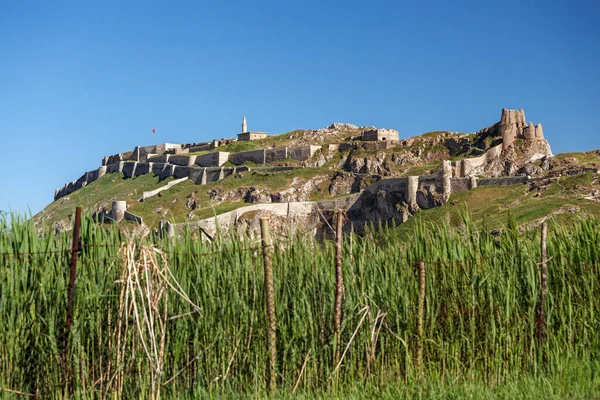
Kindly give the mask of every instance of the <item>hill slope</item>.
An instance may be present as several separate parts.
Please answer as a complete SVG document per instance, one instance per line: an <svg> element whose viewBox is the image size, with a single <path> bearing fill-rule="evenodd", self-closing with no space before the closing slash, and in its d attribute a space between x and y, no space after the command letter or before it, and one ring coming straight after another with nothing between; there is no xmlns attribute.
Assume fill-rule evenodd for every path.
<svg viewBox="0 0 600 400"><path fill-rule="evenodd" d="M80 188L58 198L33 218L39 228L52 227L56 230L69 229L71 213L77 205L82 205L87 212L110 216L111 202L118 200L127 201L127 211L142 218L145 226L154 230L162 220L180 224L197 221L252 204L301 202L330 200L361 192L376 182L392 178L420 176L418 201L411 205L403 193L394 205L401 216L391 216L395 221L406 220L405 215L418 215L419 220L459 222L459 210L468 209L477 222L499 226L505 221L507 211L511 210L522 225L551 214L560 214L560 219L571 220L579 215L598 214L600 151L564 154L549 158L550 148L543 136L536 136L538 127L526 126L523 111L503 110L501 121L474 134L464 134L440 131L397 141L360 141L362 133L375 129L337 123L321 130L298 130L252 142L222 141L218 147L206 150L211 145L181 145L181 153L170 157L184 167L166 164L175 174L152 173L154 155L149 154L141 161L139 149L117 155L122 170L84 181ZM444 173L450 173L453 187L466 180L505 175L527 175L531 177L527 184L479 187L474 190L442 192ZM192 159L209 154L249 154L256 151L265 153L264 163L258 164L251 159L237 164L228 161L213 169L217 180L193 180L191 176L206 175L209 168L192 165ZM312 153L303 159L290 158L291 150L308 146ZM285 150L285 156L268 160L264 148L275 153ZM176 179L178 169L190 175L189 179ZM147 173L134 173L137 164L146 166ZM145 195L160 188L166 189L150 197ZM125 169L132 164L134 170L128 175ZM443 160L452 160L443 168ZM429 184L433 178L438 184Z"/></svg>

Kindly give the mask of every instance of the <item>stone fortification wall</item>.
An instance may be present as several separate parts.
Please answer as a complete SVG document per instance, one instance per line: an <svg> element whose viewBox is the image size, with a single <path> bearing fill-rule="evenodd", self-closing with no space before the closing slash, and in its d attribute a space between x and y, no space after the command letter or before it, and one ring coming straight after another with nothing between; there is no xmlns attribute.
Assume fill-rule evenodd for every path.
<svg viewBox="0 0 600 400"><path fill-rule="evenodd" d="M105 156L102 160L102 166L106 166L116 164L122 161L125 161L127 157L126 157L125 153L119 153L109 156Z"/></svg>
<svg viewBox="0 0 600 400"><path fill-rule="evenodd" d="M229 160L230 152L213 152L209 153L197 156L196 155L195 164L203 167L218 166L222 165Z"/></svg>
<svg viewBox="0 0 600 400"><path fill-rule="evenodd" d="M135 222L141 225L143 225L143 221L142 217L139 216L128 211L125 211L123 215L123 216L125 220Z"/></svg>
<svg viewBox="0 0 600 400"><path fill-rule="evenodd" d="M287 148L287 157L296 160L300 161L304 161L312 158L314 154L318 152L321 148L321 146L316 146L310 145L312 146L303 146L291 147Z"/></svg>
<svg viewBox="0 0 600 400"><path fill-rule="evenodd" d="M214 182L223 179L238 172L243 172L248 171L248 167L215 167L195 168L191 169L188 176L191 181L198 185L207 184L205 183Z"/></svg>
<svg viewBox="0 0 600 400"><path fill-rule="evenodd" d="M287 157L299 161L303 161L311 158L315 153L321 149L321 146L298 146L294 147L284 147L235 153L229 155L229 161L237 165L242 164L248 160L257 164L262 164L285 160Z"/></svg>
<svg viewBox="0 0 600 400"><path fill-rule="evenodd" d="M398 141L399 139L398 130L381 128L379 129L368 129L363 132L361 136L361 140L366 141Z"/></svg>
<svg viewBox="0 0 600 400"><path fill-rule="evenodd" d="M194 152L209 151L213 149L214 148L212 142L211 143L193 144L195 145L189 147L189 152Z"/></svg>
<svg viewBox="0 0 600 400"><path fill-rule="evenodd" d="M163 154L161 155L154 155L150 157L149 155L148 160L148 161L158 163L168 163L171 156L172 155L167 154Z"/></svg>
<svg viewBox="0 0 600 400"><path fill-rule="evenodd" d="M486 153L479 157L469 158L452 162L453 176L458 177L464 177L484 175L486 167L496 160L500 158L502 152L503 146L501 143L500 145L490 148Z"/></svg>
<svg viewBox="0 0 600 400"><path fill-rule="evenodd" d="M342 152L347 150L356 149L359 147L356 143L340 143L338 144L329 144L328 146L328 150L331 151L338 151Z"/></svg>
<svg viewBox="0 0 600 400"><path fill-rule="evenodd" d="M125 177L127 178L131 178L135 176L135 172L137 168L138 162L134 161L128 161L124 163L122 171Z"/></svg>
<svg viewBox="0 0 600 400"><path fill-rule="evenodd" d="M331 211L338 209L347 209L352 206L358 197L358 195L353 195L346 198L329 201L311 202L270 203L251 205L218 215L215 217L189 223L174 224L166 223L163 226L163 233L172 236L181 232L185 229L189 229L193 232L201 229L213 237L217 231L217 226L222 230L228 230L241 220L259 212L276 217L278 216L290 218L305 219L311 216L316 212Z"/></svg>
<svg viewBox="0 0 600 400"><path fill-rule="evenodd" d="M471 179L469 177L466 177L462 178L452 178L451 181L451 192L454 193L462 193L467 191L471 189L470 187L470 183Z"/></svg>
<svg viewBox="0 0 600 400"><path fill-rule="evenodd" d="M190 173L194 170L196 169L196 168L184 166L175 166L172 171L173 171L172 177L179 179L180 178L189 177Z"/></svg>
<svg viewBox="0 0 600 400"><path fill-rule="evenodd" d="M160 144L146 146L139 146L140 154L162 154L166 152L166 151L179 149L183 148L181 144L164 143Z"/></svg>
<svg viewBox="0 0 600 400"><path fill-rule="evenodd" d="M100 178L106 174L108 170L108 166L101 166L96 170L85 172L78 180L70 182L66 184L61 188L55 190L54 197L54 201L73 192Z"/></svg>
<svg viewBox="0 0 600 400"><path fill-rule="evenodd" d="M169 163L174 164L180 166L190 166L194 165L197 158L197 156L174 155L170 155L168 161Z"/></svg>
<svg viewBox="0 0 600 400"><path fill-rule="evenodd" d="M143 201L148 198L156 195L161 192L169 189L173 186L177 184L181 183L187 180L188 178L186 177L184 178L176 179L170 182L169 182L164 186L160 188L150 191L143 192L141 201L142 200Z"/></svg>
<svg viewBox="0 0 600 400"><path fill-rule="evenodd" d="M288 148L286 147L282 147L280 148L266 149L264 155L264 162L267 163L271 163L284 160L288 157L288 153L287 152Z"/></svg>
<svg viewBox="0 0 600 400"><path fill-rule="evenodd" d="M233 153L229 155L229 161L237 165L243 164L244 162L249 161L253 162L257 164L265 164L265 150L264 150L246 151L248 152Z"/></svg>
<svg viewBox="0 0 600 400"><path fill-rule="evenodd" d="M328 146L328 151L338 151L342 152L348 150L361 148L368 151L375 150L385 150L390 149L399 145L403 144L403 141L394 140L390 141L376 141L354 142L350 143L330 144Z"/></svg>
<svg viewBox="0 0 600 400"><path fill-rule="evenodd" d="M477 180L477 186L506 186L527 183L528 181L527 176L508 176L504 177L483 178Z"/></svg>
<svg viewBox="0 0 600 400"><path fill-rule="evenodd" d="M107 170L106 172L109 173L113 173L118 172L118 173L122 172L125 162L122 161L115 164L113 164L106 166Z"/></svg>
<svg viewBox="0 0 600 400"><path fill-rule="evenodd" d="M400 142L395 140L393 141L389 141L385 141L369 142L365 142L360 144L360 147L366 150L384 150L392 148L398 145Z"/></svg>

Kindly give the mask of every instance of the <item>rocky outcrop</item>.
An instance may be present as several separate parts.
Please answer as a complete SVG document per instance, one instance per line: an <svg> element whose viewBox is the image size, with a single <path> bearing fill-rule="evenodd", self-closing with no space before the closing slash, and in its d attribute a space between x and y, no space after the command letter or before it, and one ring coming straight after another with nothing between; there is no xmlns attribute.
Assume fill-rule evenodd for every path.
<svg viewBox="0 0 600 400"><path fill-rule="evenodd" d="M485 149L485 153L478 157L465 158L454 163L454 176L460 177L477 176L487 176L491 177L505 175L526 174L535 170L530 166L525 167L534 161L550 157L552 153L549 145L544 136L542 124L535 125L531 122L527 123L523 110L511 110L503 109L498 123L478 131L472 145L474 149L478 148Z"/></svg>

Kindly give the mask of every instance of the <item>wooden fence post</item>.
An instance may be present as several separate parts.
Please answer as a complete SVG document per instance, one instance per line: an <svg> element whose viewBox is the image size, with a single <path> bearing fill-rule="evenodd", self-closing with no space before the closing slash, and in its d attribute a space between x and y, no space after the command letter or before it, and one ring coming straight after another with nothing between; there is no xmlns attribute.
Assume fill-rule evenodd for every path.
<svg viewBox="0 0 600 400"><path fill-rule="evenodd" d="M344 289L342 265L343 235L343 214L339 210L337 213L336 230L336 247L335 264L336 282L335 303L334 310L335 314L334 321L334 331L336 343L336 347L334 365L338 364L340 355L341 339L342 311L342 301Z"/></svg>
<svg viewBox="0 0 600 400"><path fill-rule="evenodd" d="M68 350L70 330L72 322L73 314L75 290L77 256L79 249L79 245L81 222L82 207L78 206L76 209L74 227L73 231L72 246L70 262L67 298L67 305L65 325L63 335L63 352L62 356L63 388L66 389L69 375L67 363L68 359Z"/></svg>
<svg viewBox="0 0 600 400"><path fill-rule="evenodd" d="M276 342L276 317L275 310L274 287L272 264L272 257L273 245L269 229L269 217L261 217L260 222L264 263L264 274L266 302L266 311L268 323L267 335L268 339L269 364L268 369L268 389L271 394L275 393L277 387L276 378L276 361L277 357Z"/></svg>
<svg viewBox="0 0 600 400"><path fill-rule="evenodd" d="M538 345L542 345L545 338L545 329L546 325L545 314L545 306L547 287L547 223L544 221L541 228L541 287L538 322Z"/></svg>
<svg viewBox="0 0 600 400"><path fill-rule="evenodd" d="M425 264L423 260L418 260L419 272L419 307L418 311L417 332L418 339L417 344L417 358L416 363L418 376L420 380L422 369L423 347L423 332L425 304L426 288L426 273Z"/></svg>

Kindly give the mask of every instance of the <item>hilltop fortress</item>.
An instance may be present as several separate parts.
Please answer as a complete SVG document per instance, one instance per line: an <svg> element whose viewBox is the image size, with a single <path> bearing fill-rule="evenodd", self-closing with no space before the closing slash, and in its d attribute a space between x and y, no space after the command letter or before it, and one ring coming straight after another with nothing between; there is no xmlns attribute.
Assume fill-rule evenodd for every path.
<svg viewBox="0 0 600 400"><path fill-rule="evenodd" d="M126 178L152 173L163 179L169 177L182 178L187 177L198 185L222 179L238 171L238 167L222 167L227 162L236 165L241 165L247 162L258 164L268 164L289 159L299 161L306 161L313 157L323 147L314 145L287 147L276 147L236 153L218 151L219 147L230 144L237 139L216 139L211 142L180 144L165 143L147 146L136 146L132 152L120 153L103 157L101 165L98 169L84 173L79 179L68 183L55 191L54 200L61 198L109 173L123 173ZM366 142L374 141L383 144L374 148L385 148L398 144L398 131L391 129L384 129L366 128L359 139ZM266 132L251 132L247 130L247 122L244 115L242 122L242 131L238 136L237 141L253 141L267 138ZM205 153L200 155L189 154L203 152ZM243 166L241 170L248 170Z"/></svg>
<svg viewBox="0 0 600 400"><path fill-rule="evenodd" d="M219 225L226 226L239 220L238 216L252 209L268 211L288 219L297 218L307 221L306 215L315 213L315 208L326 211L341 207L347 211L359 229L361 224L377 219L394 220L400 223L420 209L440 206L446 202L452 193L459 193L479 186L517 184L527 179L527 168L534 161L553 156L550 147L544 136L541 124L526 123L524 111L502 109L500 121L471 135L443 132L431 141L427 136L400 139L397 130L355 126L336 123L325 129L309 131L310 135L295 131L287 135L287 139L301 136L298 140L285 141L294 145L277 146L279 139L270 141L266 133L248 131L245 116L242 121L242 131L236 139L220 139L202 143L176 144L166 143L148 146L136 146L133 151L104 157L100 168L85 173L77 180L69 183L55 192L55 201L109 173L121 173L126 179L150 173L161 178L174 177L166 186L143 194L141 201L187 179L201 186L248 170L273 171L323 165L337 154L349 154L342 169L350 172L334 173L330 193L354 194L343 199L314 202L291 202L280 196L262 198L253 202L277 204L243 207L219 217ZM472 155L454 161L442 160L437 172L419 176L394 177L389 170L383 171L380 161L351 159L352 151L373 151L384 156L386 151L421 154L420 146L429 140L430 148L441 145L457 154ZM237 141L254 141L265 146L261 149L234 153L218 150ZM350 178L349 183L344 183L344 174L373 175L375 184L365 187L359 177ZM213 219L209 220L185 223L186 226L197 226L206 231L214 231ZM127 215L123 202L113 202L115 216ZM335 133L349 131L356 134L338 139ZM165 223L171 232L176 231L171 224ZM340 191L336 189L340 185L348 188ZM131 214L129 219L142 220Z"/></svg>

